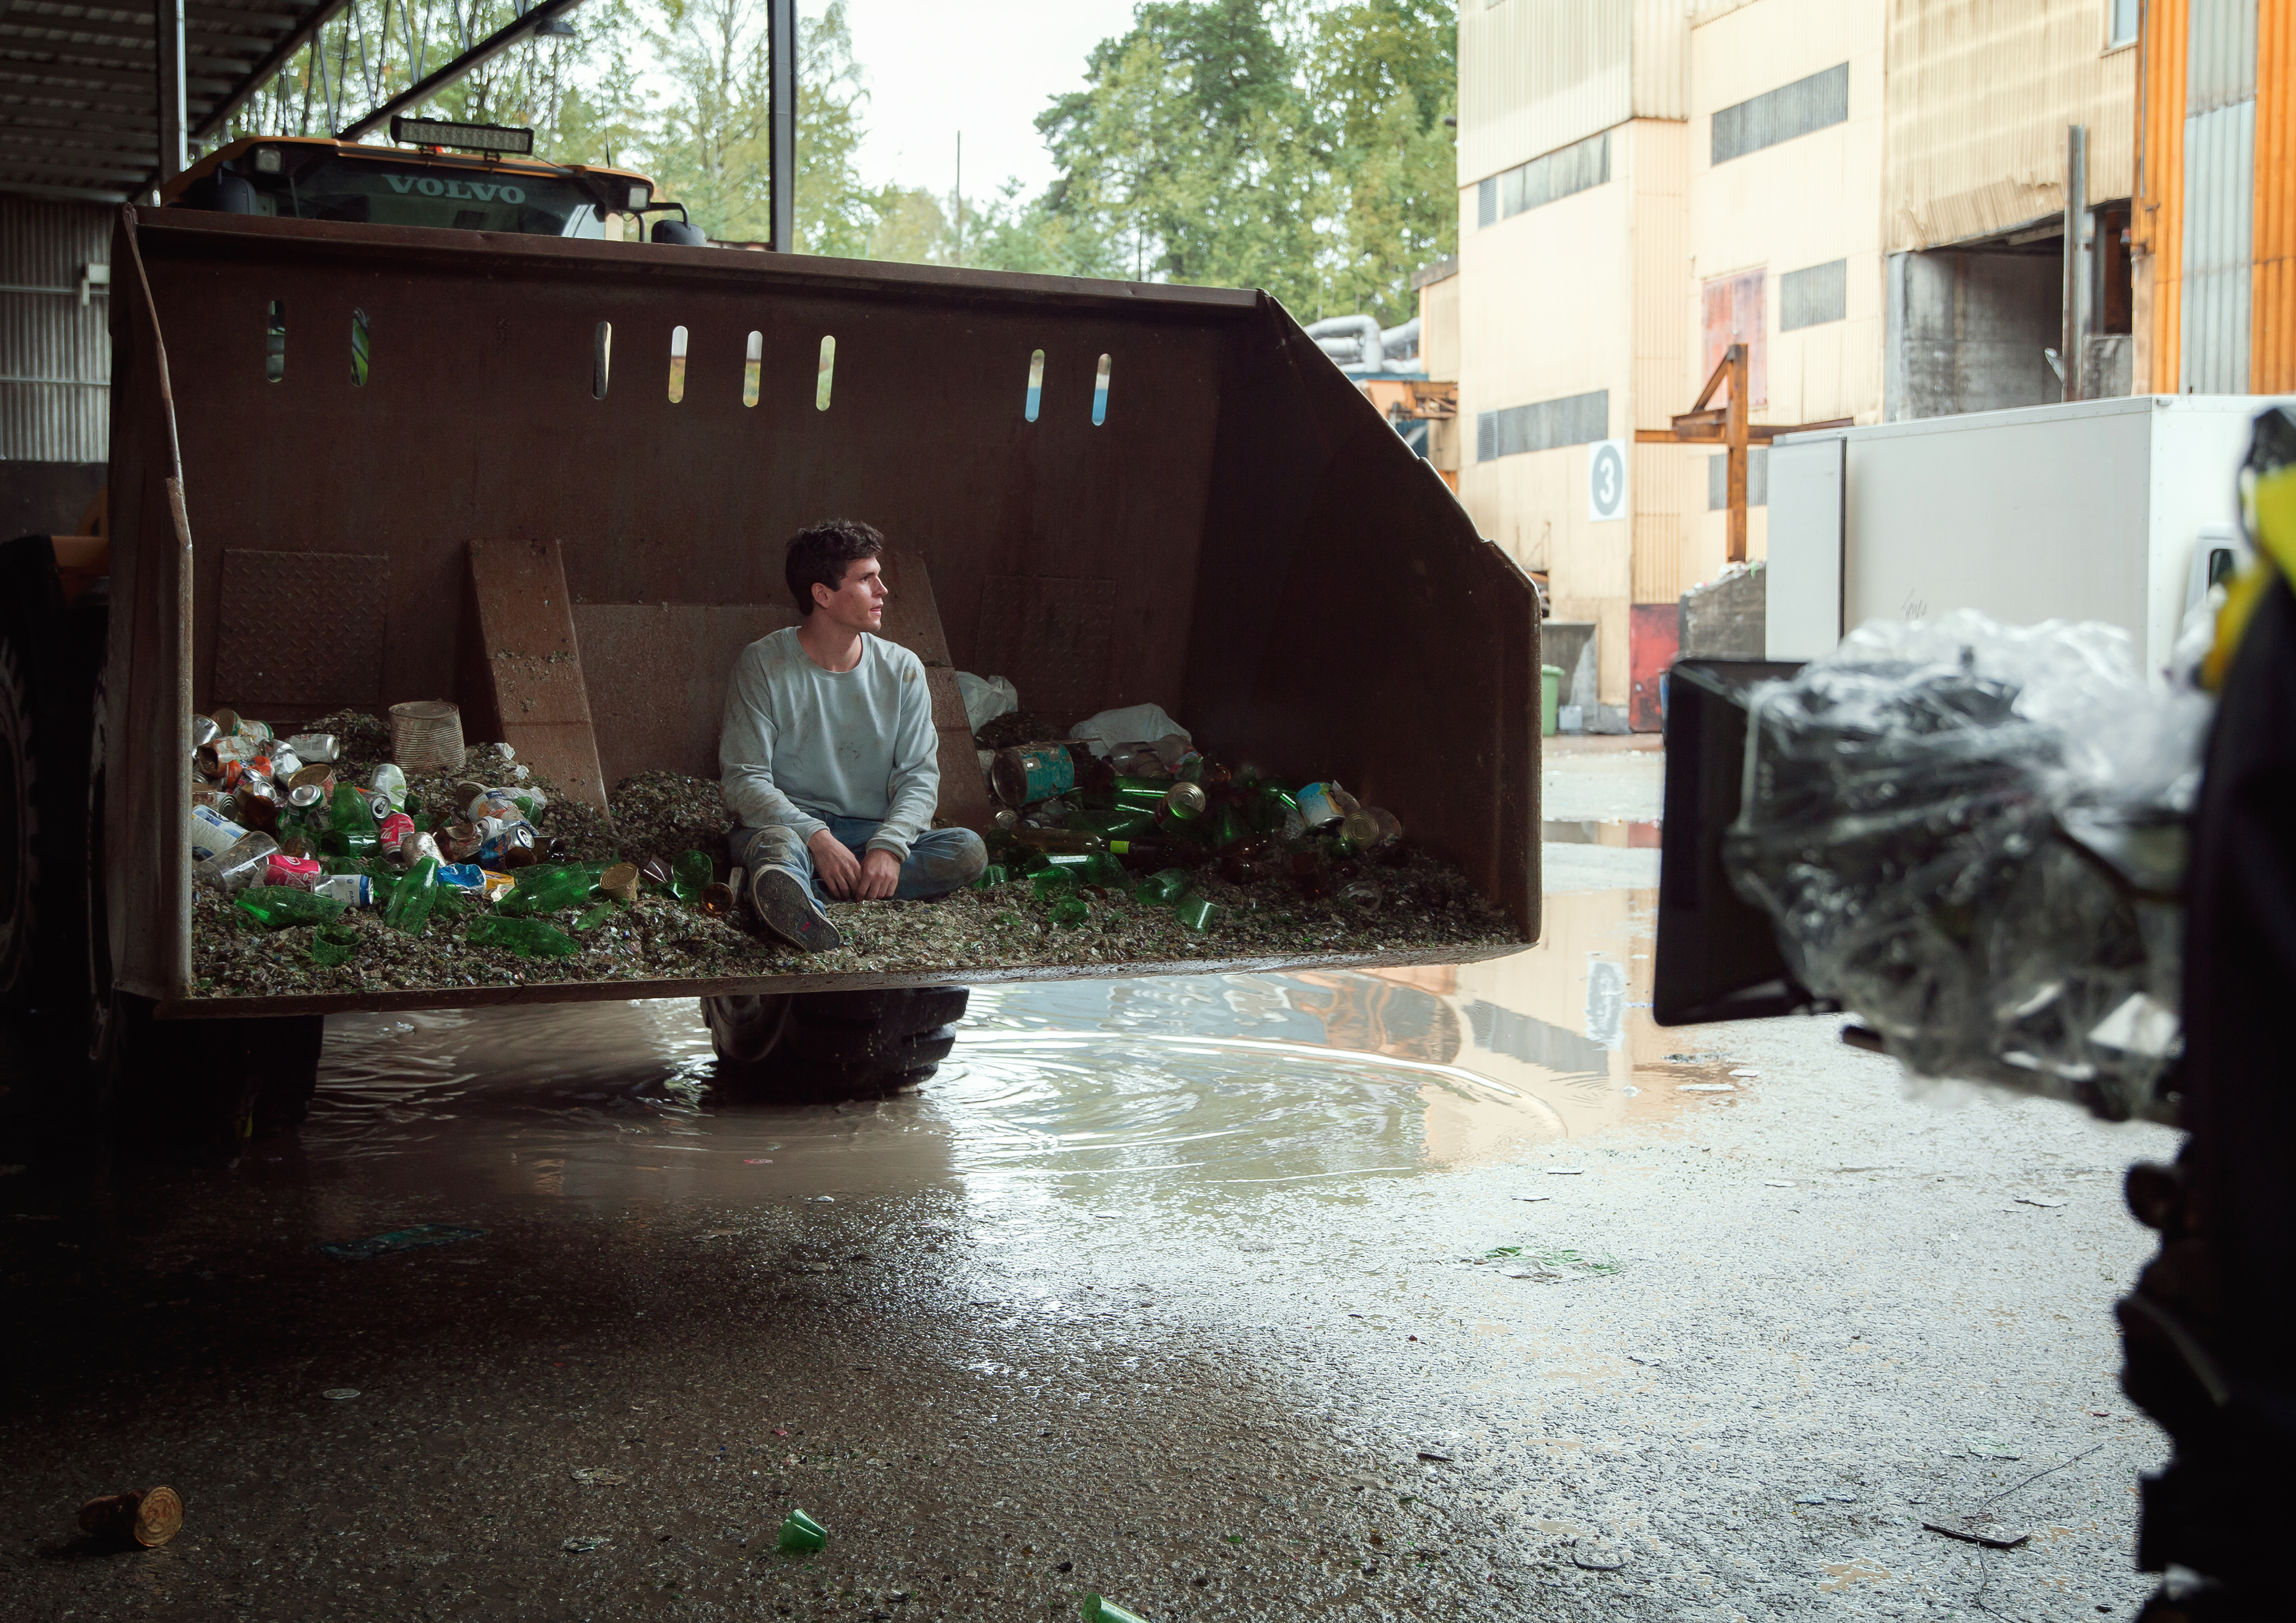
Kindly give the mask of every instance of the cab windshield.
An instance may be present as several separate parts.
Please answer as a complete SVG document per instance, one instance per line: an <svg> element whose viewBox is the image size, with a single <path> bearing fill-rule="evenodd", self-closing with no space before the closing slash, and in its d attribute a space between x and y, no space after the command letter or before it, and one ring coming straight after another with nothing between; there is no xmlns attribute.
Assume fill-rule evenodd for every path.
<svg viewBox="0 0 2296 1623"><path fill-rule="evenodd" d="M257 213L281 217L590 238L603 237L603 217L589 193L571 179L529 172L344 159L332 155L279 174L249 173L257 193Z"/></svg>

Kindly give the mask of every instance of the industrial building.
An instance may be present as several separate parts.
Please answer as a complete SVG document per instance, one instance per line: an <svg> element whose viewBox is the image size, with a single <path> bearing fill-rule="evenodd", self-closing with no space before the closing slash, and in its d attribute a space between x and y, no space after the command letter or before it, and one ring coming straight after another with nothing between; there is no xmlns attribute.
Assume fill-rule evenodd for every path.
<svg viewBox="0 0 2296 1623"><path fill-rule="evenodd" d="M2296 388L2296 199L2286 100L2296 18L2252 0L1477 0L1460 8L1458 491L1480 526L1546 584L1554 620L1592 627L1599 692L1572 694L1594 725L1656 725L1648 677L1672 655L1679 597L1730 564L1724 455L1709 445L1633 443L1689 410L1730 344L1745 345L1751 423L1878 422L2149 391L2246 392ZM1757 442L1747 471L1746 559L1765 556L1766 457ZM1624 470L1624 494L1604 501L1611 469Z"/></svg>

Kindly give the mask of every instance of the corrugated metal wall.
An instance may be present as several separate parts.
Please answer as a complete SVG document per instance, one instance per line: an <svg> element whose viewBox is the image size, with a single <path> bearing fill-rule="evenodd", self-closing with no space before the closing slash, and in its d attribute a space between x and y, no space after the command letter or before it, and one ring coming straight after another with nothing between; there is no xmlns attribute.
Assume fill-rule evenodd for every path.
<svg viewBox="0 0 2296 1623"><path fill-rule="evenodd" d="M113 212L106 206L43 201L0 194L0 459L87 463L107 460L111 357L108 297L97 290L82 307L78 289L83 266L110 259Z"/></svg>
<svg viewBox="0 0 2296 1623"><path fill-rule="evenodd" d="M2276 3L2260 9L2257 50L2255 176L2250 389L2257 393L2296 392L2296 110L2292 110L2292 77L2296 77L2296 8Z"/></svg>
<svg viewBox="0 0 2296 1623"><path fill-rule="evenodd" d="M2180 392L2242 393L2249 391L2256 137L2257 0L2190 0L2184 152L2184 196Z"/></svg>
<svg viewBox="0 0 2296 1623"><path fill-rule="evenodd" d="M1463 186L1623 122L1633 112L1633 39L1637 0L1506 0L1496 5L1465 0L1460 6L1458 172Z"/></svg>
<svg viewBox="0 0 2296 1623"><path fill-rule="evenodd" d="M1685 0L1636 0L1632 46L1632 114L1637 118L1672 120L1687 120L1690 112L1689 28Z"/></svg>
<svg viewBox="0 0 2296 1623"><path fill-rule="evenodd" d="M2144 71L2140 193L2132 217L2132 248L2144 256L2149 281L2148 357L2144 386L2152 393L2179 393L2181 371L2180 322L2183 275L2185 98L2189 32L2188 0L2147 0L2143 45Z"/></svg>
<svg viewBox="0 0 2296 1623"><path fill-rule="evenodd" d="M1996 235L2062 209L2065 127L2078 122L2088 129L2088 193L2093 202L2128 197L2134 190L2136 50L2105 51L2105 9L2091 0L1891 0L1885 90L1884 225L1888 252L1922 250Z"/></svg>

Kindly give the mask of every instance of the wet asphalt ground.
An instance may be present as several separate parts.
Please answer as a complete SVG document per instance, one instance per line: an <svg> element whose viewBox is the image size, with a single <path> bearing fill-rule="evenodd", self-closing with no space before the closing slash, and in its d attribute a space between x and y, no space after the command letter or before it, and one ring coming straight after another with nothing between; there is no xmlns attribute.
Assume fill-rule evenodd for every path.
<svg viewBox="0 0 2296 1623"><path fill-rule="evenodd" d="M32 1147L1 1181L0 1619L1067 1618L1095 1590L1148 1618L2127 1618L2149 1586L2131 1570L2136 1473L2161 1462L2161 1437L2119 1396L2110 1306L2150 1249L2118 1197L2126 1163L2173 1152L2171 1135L1991 1094L1909 1098L1892 1063L1841 1047L1832 1020L1657 1030L1647 1015L1657 757L1594 751L1550 760L1546 939L1515 958L1453 970L1163 979L978 991L952 1063L921 1092L873 1105L778 1110L722 1097L690 1003L334 1020L311 1122L228 1169L166 1172ZM74 1537L84 1498L165 1481L184 1495L184 1532L158 1552L109 1554ZM2004 1553L1923 1530L1976 1512L2031 1535ZM828 1526L827 1550L804 1560L775 1553L775 1529L794 1506ZM316 1250L428 1225L430 1244L344 1257Z"/></svg>

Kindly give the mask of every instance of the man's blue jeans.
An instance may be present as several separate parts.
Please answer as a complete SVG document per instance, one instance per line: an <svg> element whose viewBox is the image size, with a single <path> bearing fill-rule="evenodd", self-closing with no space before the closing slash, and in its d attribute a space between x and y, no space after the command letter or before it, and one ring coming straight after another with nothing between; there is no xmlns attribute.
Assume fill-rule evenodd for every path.
<svg viewBox="0 0 2296 1623"><path fill-rule="evenodd" d="M895 899L933 899L973 883L987 865L987 848L980 836L968 829L952 828L927 831L917 837L900 869ZM733 863L752 871L759 865L780 866L793 873L819 901L833 900L821 886L807 842L791 828L777 826L763 828L738 827L728 837ZM831 832L858 860L865 856L867 843L882 824L879 821L837 816L828 820Z"/></svg>

